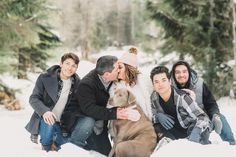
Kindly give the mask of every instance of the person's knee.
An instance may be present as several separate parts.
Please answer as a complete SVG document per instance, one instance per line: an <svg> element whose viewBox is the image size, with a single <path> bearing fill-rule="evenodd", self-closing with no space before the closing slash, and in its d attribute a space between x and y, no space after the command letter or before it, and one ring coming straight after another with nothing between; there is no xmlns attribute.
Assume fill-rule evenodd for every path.
<svg viewBox="0 0 236 157"><path fill-rule="evenodd" d="M43 130L48 131L52 131L54 128L56 124L55 123L51 125L48 124L44 122L43 118L40 122L40 129Z"/></svg>
<svg viewBox="0 0 236 157"><path fill-rule="evenodd" d="M95 119L90 117L85 117L85 125L87 125L87 128L93 128L95 124Z"/></svg>
<svg viewBox="0 0 236 157"><path fill-rule="evenodd" d="M41 133L45 133L45 134L53 132L55 129L54 130L55 126L53 125L43 124L45 125L40 125L40 131Z"/></svg>
<svg viewBox="0 0 236 157"><path fill-rule="evenodd" d="M221 116L222 128L222 132L221 133L222 135L227 134L231 134L232 132L231 128L228 122L229 121L227 121L225 116L221 114L220 118Z"/></svg>
<svg viewBox="0 0 236 157"><path fill-rule="evenodd" d="M227 123L226 117L222 114L220 114L220 118L222 122L223 123Z"/></svg>
<svg viewBox="0 0 236 157"><path fill-rule="evenodd" d="M85 146L87 142L86 141L91 134L93 130L93 128L95 124L95 120L93 118L89 117L84 117L78 121L75 128L74 129L71 135L70 141L75 144L79 146L85 147L83 146Z"/></svg>

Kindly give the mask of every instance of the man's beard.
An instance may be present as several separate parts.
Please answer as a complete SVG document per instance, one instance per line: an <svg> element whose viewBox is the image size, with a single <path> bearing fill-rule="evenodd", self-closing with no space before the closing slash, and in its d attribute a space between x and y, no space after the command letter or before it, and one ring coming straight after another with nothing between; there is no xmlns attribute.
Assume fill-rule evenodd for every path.
<svg viewBox="0 0 236 157"><path fill-rule="evenodd" d="M182 89L183 88L185 88L186 84L187 83L179 83L179 87Z"/></svg>

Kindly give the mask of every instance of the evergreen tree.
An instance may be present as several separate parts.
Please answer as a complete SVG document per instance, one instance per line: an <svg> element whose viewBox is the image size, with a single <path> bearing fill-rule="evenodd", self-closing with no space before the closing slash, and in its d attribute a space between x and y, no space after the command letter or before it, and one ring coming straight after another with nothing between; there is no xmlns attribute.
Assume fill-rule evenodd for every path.
<svg viewBox="0 0 236 157"><path fill-rule="evenodd" d="M190 54L192 56L203 72L203 76L209 86L216 95L226 95L229 91L229 85L233 82L225 80L232 80L232 74L228 75L229 74L222 75L225 71L225 69L220 67L232 57L233 46L232 43L233 36L232 35L232 14L230 4L230 0L207 0L209 1L201 0L196 1L188 0L148 0L147 5L147 9L150 13L152 18L165 30L165 34L164 38L165 42L162 49L163 53L175 51L179 53L182 60L186 54Z"/></svg>
<svg viewBox="0 0 236 157"><path fill-rule="evenodd" d="M45 22L47 10L46 5L46 0L5 0L0 2L0 29L0 47L1 63L0 73L3 73L5 71L9 71L13 72L17 74L18 78L27 78L26 74L27 70L31 70L37 67L41 69L45 69L47 60L49 56L46 50L54 45L60 40L51 32L51 28L47 26Z"/></svg>

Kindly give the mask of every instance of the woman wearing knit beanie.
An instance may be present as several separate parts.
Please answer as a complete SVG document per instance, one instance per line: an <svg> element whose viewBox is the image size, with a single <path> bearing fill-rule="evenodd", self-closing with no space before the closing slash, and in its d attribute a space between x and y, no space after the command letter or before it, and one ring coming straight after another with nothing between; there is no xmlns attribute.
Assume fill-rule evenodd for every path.
<svg viewBox="0 0 236 157"><path fill-rule="evenodd" d="M143 80L144 80L141 73L139 72L138 68L138 64L137 55L138 51L137 48L133 47L132 47L130 48L129 48L128 52L125 52L118 61L119 69L119 73L118 77L119 81L113 84L113 86L110 91L111 96L112 96L114 91L111 91L118 88L122 88L124 87L128 89L130 91L136 96L136 100L138 104L139 104L146 115L151 121L151 105L149 98L150 96L147 89L146 88Z"/></svg>

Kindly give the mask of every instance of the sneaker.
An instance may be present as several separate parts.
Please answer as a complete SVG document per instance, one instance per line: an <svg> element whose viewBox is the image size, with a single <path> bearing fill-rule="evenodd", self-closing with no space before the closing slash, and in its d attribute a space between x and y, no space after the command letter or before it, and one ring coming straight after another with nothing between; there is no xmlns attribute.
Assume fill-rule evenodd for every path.
<svg viewBox="0 0 236 157"><path fill-rule="evenodd" d="M46 150L44 151L49 152L51 149L51 145L42 145L42 150Z"/></svg>
<svg viewBox="0 0 236 157"><path fill-rule="evenodd" d="M51 145L51 151L58 151L60 149L60 145L59 147L55 142Z"/></svg>

